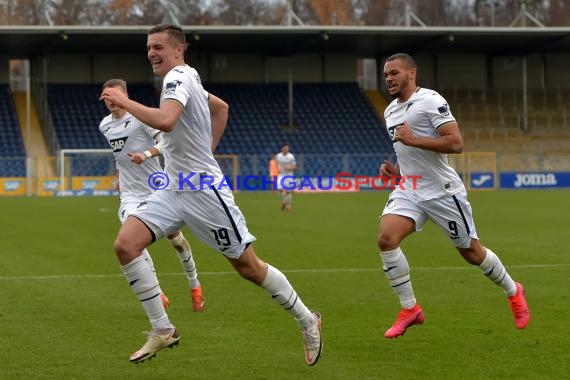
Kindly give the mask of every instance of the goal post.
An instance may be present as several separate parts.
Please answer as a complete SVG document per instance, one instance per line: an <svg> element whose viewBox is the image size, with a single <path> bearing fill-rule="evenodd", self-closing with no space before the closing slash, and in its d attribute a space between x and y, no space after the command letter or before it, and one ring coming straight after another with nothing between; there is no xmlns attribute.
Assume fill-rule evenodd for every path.
<svg viewBox="0 0 570 380"><path fill-rule="evenodd" d="M63 193L67 191L82 190L94 190L113 191L113 182L116 172L115 162L111 149L60 149L57 162L59 177L59 191ZM82 181L89 181L89 178L95 178L108 179L102 183L85 182L85 186L80 185L76 187L74 179L81 179L86 178Z"/></svg>
<svg viewBox="0 0 570 380"><path fill-rule="evenodd" d="M239 167L239 156L234 154L223 154L219 155L214 156L218 163L220 167L222 172L231 182L234 190L237 188L236 185L238 183Z"/></svg>
<svg viewBox="0 0 570 380"><path fill-rule="evenodd" d="M448 155L449 164L457 171L468 190L493 190L499 188L499 180L497 160L497 152L466 152L459 155Z"/></svg>
<svg viewBox="0 0 570 380"><path fill-rule="evenodd" d="M54 182L51 190L58 195L107 195L115 194L114 190L114 182L116 179L116 166L113 154L111 149L63 149L59 151L57 159L57 170L58 174L57 183L56 187ZM223 173L233 184L237 183L239 172L239 155L227 154L229 155L214 155Z"/></svg>
<svg viewBox="0 0 570 380"><path fill-rule="evenodd" d="M466 173L467 174L465 184L469 190L496 190L499 186L499 178L497 164L497 156L496 152L468 152L466 155L465 165Z"/></svg>
<svg viewBox="0 0 570 380"><path fill-rule="evenodd" d="M466 154L447 154L449 164L458 174L464 183L467 184L467 178L468 176L466 172Z"/></svg>

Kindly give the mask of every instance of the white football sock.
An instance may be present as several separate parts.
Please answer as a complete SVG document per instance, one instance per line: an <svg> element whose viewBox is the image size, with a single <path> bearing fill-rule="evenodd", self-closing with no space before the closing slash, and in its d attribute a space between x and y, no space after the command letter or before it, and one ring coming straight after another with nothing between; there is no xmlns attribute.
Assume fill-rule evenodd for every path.
<svg viewBox="0 0 570 380"><path fill-rule="evenodd" d="M508 273L506 269L498 257L494 252L487 248L486 249L486 254L485 258L479 267L482 270L483 274L496 284L502 287L505 292L508 296L512 296L516 294L516 285Z"/></svg>
<svg viewBox="0 0 570 380"><path fill-rule="evenodd" d="M314 325L315 321L311 312L304 304L284 274L277 269L268 264L268 269L266 277L260 285L271 294L272 298L291 314L292 314L302 327L308 328Z"/></svg>
<svg viewBox="0 0 570 380"><path fill-rule="evenodd" d="M382 252L380 256L383 263L383 270L390 284L400 300L401 306L406 309L411 309L417 303L414 295L409 272L409 266L407 260L399 246L396 249Z"/></svg>
<svg viewBox="0 0 570 380"><path fill-rule="evenodd" d="M144 259L148 264L153 272L156 273L156 272L153 261L147 249L145 247L142 252L142 256Z"/></svg>
<svg viewBox="0 0 570 380"><path fill-rule="evenodd" d="M121 270L127 279L129 285L141 303L154 330L155 329L165 329L174 327L171 324L165 311L160 297L161 291L156 275L141 255L126 265L121 266Z"/></svg>
<svg viewBox="0 0 570 380"><path fill-rule="evenodd" d="M191 289L198 287L200 284L197 277L197 272L195 262L193 258L191 248L188 242L185 238L181 231L175 238L169 239L170 242L177 252L177 255L182 266L185 272Z"/></svg>

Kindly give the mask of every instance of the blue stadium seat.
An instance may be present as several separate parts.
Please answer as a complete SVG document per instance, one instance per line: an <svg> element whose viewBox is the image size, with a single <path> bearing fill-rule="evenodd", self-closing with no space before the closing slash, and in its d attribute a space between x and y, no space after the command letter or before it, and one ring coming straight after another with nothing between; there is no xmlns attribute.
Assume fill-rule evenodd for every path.
<svg viewBox="0 0 570 380"><path fill-rule="evenodd" d="M17 116L15 107L9 86L5 84L0 84L0 143L2 155L0 158L0 177L9 177L13 176L20 177L26 175L25 162L26 153Z"/></svg>
<svg viewBox="0 0 570 380"><path fill-rule="evenodd" d="M286 141L290 143L294 153L306 155L317 154L333 154L339 157L346 154L377 154L381 157L392 155L392 146L382 122L356 83L338 83L294 84L294 116L295 126L292 131L285 127L288 123L288 84L212 84L204 84L207 90L230 103L230 116L226 132L216 151L221 154L239 154L241 173L253 174L249 170L258 171L264 176L268 165L253 162L247 155L270 155L278 151L280 145ZM58 138L62 148L108 148L108 144L98 131L99 121L109 113L98 99L101 90L100 85L52 84L48 86L48 99ZM151 84L129 84L129 94L134 99L150 105L157 105L158 95ZM344 164L334 160L330 162L314 162L309 158L303 167L306 174L323 173L332 170L341 170ZM354 167L367 173L373 173L378 163L374 161L370 168L364 163L355 163ZM96 170L103 172L108 168L95 165ZM79 173L89 168L78 168Z"/></svg>

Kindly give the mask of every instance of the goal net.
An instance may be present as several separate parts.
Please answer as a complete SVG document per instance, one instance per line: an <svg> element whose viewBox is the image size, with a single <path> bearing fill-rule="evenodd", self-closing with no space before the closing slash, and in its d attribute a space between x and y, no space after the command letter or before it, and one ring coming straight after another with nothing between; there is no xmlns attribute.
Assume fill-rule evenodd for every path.
<svg viewBox="0 0 570 380"><path fill-rule="evenodd" d="M476 189L483 190L493 190L499 187L499 178L497 164L497 156L496 152L468 152L466 156L465 168L468 175L466 182L467 188L470 190Z"/></svg>
<svg viewBox="0 0 570 380"><path fill-rule="evenodd" d="M57 161L58 177L56 194L61 195L110 195L115 194L114 189L116 178L116 170L115 161L111 149L62 149L59 153ZM239 160L237 155L216 155L215 157L218 162L223 173L232 183L236 183L237 176L239 172Z"/></svg>
<svg viewBox="0 0 570 380"><path fill-rule="evenodd" d="M57 161L59 195L110 195L114 193L114 188L116 177L116 170L115 161L111 149L62 149L59 153Z"/></svg>
<svg viewBox="0 0 570 380"><path fill-rule="evenodd" d="M228 181L231 181L232 188L236 188L237 181L239 173L239 155L214 155L220 167L223 174L227 177Z"/></svg>
<svg viewBox="0 0 570 380"><path fill-rule="evenodd" d="M497 164L497 156L496 152L467 152L459 155L448 155L448 159L451 166L455 169L462 179L467 189L472 190L476 189L481 190L492 190L498 188L499 184L499 178Z"/></svg>

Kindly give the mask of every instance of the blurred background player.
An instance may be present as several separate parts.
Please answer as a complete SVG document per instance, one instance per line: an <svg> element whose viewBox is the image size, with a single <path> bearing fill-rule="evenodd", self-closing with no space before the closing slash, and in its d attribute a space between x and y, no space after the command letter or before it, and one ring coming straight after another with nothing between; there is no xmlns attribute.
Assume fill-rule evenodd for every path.
<svg viewBox="0 0 570 380"><path fill-rule="evenodd" d="M101 121L99 128L111 146L115 159L118 177L118 188L120 192L119 218L122 224L134 210L152 194L152 190L148 184L148 179L151 174L162 170L158 158L148 158L159 153L158 149L154 147L142 154L144 158L139 166L133 163L133 152L143 151L160 141L162 132L144 125L125 110L105 99L105 105L111 113ZM204 300L200 283L198 279L196 267L189 244L180 230L168 235L168 239L174 248L188 279L193 309L196 313L204 310ZM104 83L103 88L117 88L128 96L126 81L119 79L111 79ZM154 265L148 250L144 249L142 254L154 272ZM169 306L169 299L161 292L161 297L165 307Z"/></svg>
<svg viewBox="0 0 570 380"><path fill-rule="evenodd" d="M530 315L522 284L513 281L497 255L481 244L476 231L472 211L463 182L456 172L448 163L447 153L462 153L463 139L457 123L451 112L447 101L437 92L416 86L417 66L413 58L406 54L400 53L387 58L384 68L385 81L393 100L386 109L384 115L388 132L392 140L398 163L394 165L386 160L380 167L381 175L388 177L402 175L404 180L410 176L420 176L416 189L402 181L404 189L397 187L390 195L382 214L378 237L378 241L385 274L391 286L399 298L402 308L395 322L385 333L385 337L392 338L403 335L409 326L424 323L424 314L414 295L407 260L400 247L400 242L415 231L419 231L427 220L433 221L448 235L451 242L468 263L478 266L484 275L505 291L517 328L524 329L529 321Z"/></svg>
<svg viewBox="0 0 570 380"><path fill-rule="evenodd" d="M292 211L292 195L294 190L290 184L294 182L294 172L297 168L297 166L294 155L290 153L288 143L281 146L281 152L276 155L276 160L279 171L278 181L277 185L281 194L281 210Z"/></svg>
<svg viewBox="0 0 570 380"><path fill-rule="evenodd" d="M276 155L272 155L270 160L269 163L269 174L271 181L273 181L271 192L274 193L276 188L277 188L277 183L279 175L279 168L276 159Z"/></svg>

